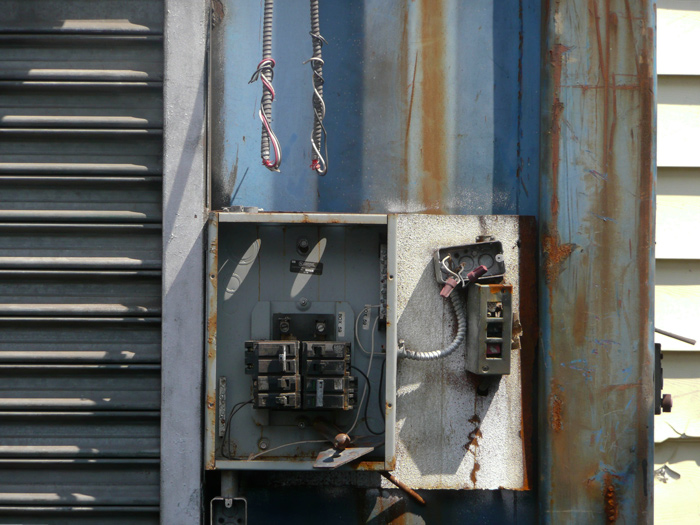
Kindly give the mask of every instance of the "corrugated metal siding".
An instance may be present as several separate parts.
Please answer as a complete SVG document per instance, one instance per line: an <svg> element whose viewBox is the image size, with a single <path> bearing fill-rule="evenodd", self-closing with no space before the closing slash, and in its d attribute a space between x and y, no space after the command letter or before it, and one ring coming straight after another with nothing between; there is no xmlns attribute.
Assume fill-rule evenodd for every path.
<svg viewBox="0 0 700 525"><path fill-rule="evenodd" d="M161 307L161 180L162 162L163 0L0 0L0 233L0 508L0 523L158 523L159 496L160 317Z"/></svg>
<svg viewBox="0 0 700 525"><path fill-rule="evenodd" d="M700 86L700 60L692 51L700 45L700 5L696 1L662 0L658 2L658 179L656 289L656 325L661 328L700 340L700 245L697 241L697 232L700 227ZM673 394L674 411L655 417L655 522L661 524L694 524L700 522L700 503L697 498L700 475L697 459L700 455L700 426L698 422L700 402L700 344L694 347L657 334L656 340L664 348L664 392Z"/></svg>

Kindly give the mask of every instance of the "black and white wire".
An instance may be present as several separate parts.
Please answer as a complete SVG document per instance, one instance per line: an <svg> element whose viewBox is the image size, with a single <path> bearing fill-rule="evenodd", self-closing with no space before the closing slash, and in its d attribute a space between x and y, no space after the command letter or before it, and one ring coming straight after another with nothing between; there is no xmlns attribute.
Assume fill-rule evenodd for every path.
<svg viewBox="0 0 700 525"><path fill-rule="evenodd" d="M221 446L221 454L224 458L231 459L230 442L230 433L231 421L234 415L239 411L245 406L249 404L253 403L254 399L253 399L235 404L232 409L226 422L224 433L222 437ZM226 451L225 453L224 445L227 445Z"/></svg>
<svg viewBox="0 0 700 525"><path fill-rule="evenodd" d="M370 381L367 375L361 370L355 366L351 366L352 369L354 369L362 375L366 383L368 391L367 403L365 403L364 408L364 419L365 425L368 431L372 434L378 436L384 434L384 429L380 432L376 432L370 427L368 415L368 408L371 397L371 386ZM380 411L383 415L381 404L381 385L378 393L377 397L379 401ZM358 410L361 408L359 406Z"/></svg>
<svg viewBox="0 0 700 525"><path fill-rule="evenodd" d="M373 324L371 331L371 346L369 355L369 359L366 376L370 378L374 354L375 332L378 324L379 316L377 316ZM349 435L355 428L360 418L362 404L363 404L367 394L369 385L369 381L366 381L362 396L360 401L355 419L352 425L345 433ZM355 337L356 341L361 344L356 330Z"/></svg>

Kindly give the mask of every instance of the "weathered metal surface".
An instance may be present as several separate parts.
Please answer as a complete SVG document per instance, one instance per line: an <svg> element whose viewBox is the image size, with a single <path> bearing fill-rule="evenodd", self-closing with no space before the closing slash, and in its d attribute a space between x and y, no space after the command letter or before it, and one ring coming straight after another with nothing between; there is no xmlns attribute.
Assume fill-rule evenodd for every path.
<svg viewBox="0 0 700 525"><path fill-rule="evenodd" d="M158 459L134 459L127 461L116 459L84 459L26 460L4 459L0 461L0 510L4 505L15 506L40 506L50 500L50 505L85 506L115 505L136 506L152 506L158 504L159 468Z"/></svg>
<svg viewBox="0 0 700 525"><path fill-rule="evenodd" d="M522 433L523 420L532 418L532 406L522 407L521 388L529 388L521 382L520 349L512 349L511 374L480 380L465 371L465 346L440 361L415 361L404 359L399 361L397 379L396 477L414 489L523 489L527 486L525 450L531 450L532 444ZM478 235L492 235L503 244L506 270L505 283L513 286L513 311L517 316L522 304L519 295L520 274L517 269L521 248L518 217L478 216L398 215L389 218L396 222L397 296L398 339L405 339L407 348L423 351L444 348L451 341L455 320L450 307L439 295L433 265L433 253L436 248L473 242ZM486 390L480 395L479 386Z"/></svg>
<svg viewBox="0 0 700 525"><path fill-rule="evenodd" d="M164 40L165 64L164 109L165 135L163 143L163 331L161 421L161 523L198 523L202 519L203 435L203 396L205 323L204 310L204 288L207 214L206 209L206 52L209 40L206 36L210 3L205 0L165 0L165 31Z"/></svg>
<svg viewBox="0 0 700 525"><path fill-rule="evenodd" d="M542 376L540 437L541 505L545 522L591 523L604 522L650 523L652 519L653 338L654 208L655 154L654 12L652 1L592 0L585 2L549 2L545 5L546 35L543 52L544 69L542 166L540 308Z"/></svg>
<svg viewBox="0 0 700 525"><path fill-rule="evenodd" d="M0 0L0 195L0 405L3 409L0 448L0 523L158 523L159 497L160 409L161 215L163 36L164 4L162 0Z"/></svg>
<svg viewBox="0 0 700 525"><path fill-rule="evenodd" d="M33 364L50 363L60 364L85 363L154 364L160 362L160 319L152 317L0 317L0 364L27 363Z"/></svg>
<svg viewBox="0 0 700 525"><path fill-rule="evenodd" d="M459 2L452 0L406 2L398 0L361 0L325 3L321 9L321 31L330 44L324 47L324 95L327 105L325 124L328 131L329 174L320 180L311 170L309 134L312 122L309 69L300 64L310 56L307 6L300 0L289 0L276 4L272 55L276 59L275 84L278 102L272 114L283 151L282 175L268 172L259 160L260 123L253 111L260 90L247 84L260 56L260 4L225 0L215 2L212 42L212 208L242 204L283 211L380 212L516 213L537 214L538 170L539 0L524 0Z"/></svg>
<svg viewBox="0 0 700 525"><path fill-rule="evenodd" d="M0 412L3 423L0 429L0 457L9 458L70 458L74 457L117 458L139 457L144 458L159 458L159 414L157 409L149 412L137 411L85 412Z"/></svg>

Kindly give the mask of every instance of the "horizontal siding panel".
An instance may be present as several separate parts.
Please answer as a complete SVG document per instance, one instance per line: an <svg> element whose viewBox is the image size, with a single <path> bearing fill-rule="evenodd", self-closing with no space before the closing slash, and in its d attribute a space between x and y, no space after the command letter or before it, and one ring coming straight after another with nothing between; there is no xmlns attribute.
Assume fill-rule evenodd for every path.
<svg viewBox="0 0 700 525"><path fill-rule="evenodd" d="M0 80L87 81L111 81L116 82L139 81L163 81L163 72L162 37L129 36L112 37L98 36L69 36L57 35L38 37L27 35L0 35Z"/></svg>
<svg viewBox="0 0 700 525"><path fill-rule="evenodd" d="M688 227L698 227L700 223L700 196L679 195L657 195L656 259L700 259L700 242L689 242Z"/></svg>
<svg viewBox="0 0 700 525"><path fill-rule="evenodd" d="M658 525L695 525L700 522L700 473L698 466L698 458L700 458L700 442L681 442L675 441L655 445L654 518L654 523Z"/></svg>
<svg viewBox="0 0 700 525"><path fill-rule="evenodd" d="M700 49L700 13L697 9L697 3L693 1L683 2L668 0L658 2L657 17L657 71L659 75L700 75L700 57L695 51Z"/></svg>
<svg viewBox="0 0 700 525"><path fill-rule="evenodd" d="M700 324L697 319L700 311L700 260L656 260L655 311L655 325L661 329L700 341ZM664 350L693 351L700 351L700 343L693 346L662 335L656 334L656 342L661 344Z"/></svg>
<svg viewBox="0 0 700 525"><path fill-rule="evenodd" d="M162 33L164 17L163 0L0 0L0 12L4 13L0 21L0 32L40 33L49 32L99 32Z"/></svg>
<svg viewBox="0 0 700 525"><path fill-rule="evenodd" d="M157 460L137 460L127 463L116 460L0 460L0 505L46 505L93 506L106 505L149 506L158 505L159 485L159 466Z"/></svg>
<svg viewBox="0 0 700 525"><path fill-rule="evenodd" d="M0 129L0 175L5 174L11 175L42 174L141 175L160 174L162 170L162 133L157 130L126 130L116 131L40 129Z"/></svg>
<svg viewBox="0 0 700 525"><path fill-rule="evenodd" d="M700 124L700 106L696 105L670 104L661 104L657 105L658 116L657 139L658 143L657 154L657 164L661 167L700 167Z"/></svg>
<svg viewBox="0 0 700 525"><path fill-rule="evenodd" d="M98 412L76 413L28 412L0 412L0 458L49 458L72 457L121 458L127 457L146 458L157 458L159 453L159 428L160 422L158 412Z"/></svg>
<svg viewBox="0 0 700 525"><path fill-rule="evenodd" d="M89 128L162 128L162 84L141 82L41 82L19 81L0 81L0 127L66 127Z"/></svg>
<svg viewBox="0 0 700 525"><path fill-rule="evenodd" d="M659 76L657 80L658 89L657 90L657 104L663 104L690 105L700 106L700 76L691 76L669 75L667 76Z"/></svg>
<svg viewBox="0 0 700 525"><path fill-rule="evenodd" d="M158 318L32 318L2 317L0 321L0 364L17 363L37 364L42 363L112 363L129 364L159 363L160 359L160 322Z"/></svg>
<svg viewBox="0 0 700 525"><path fill-rule="evenodd" d="M158 410L160 405L160 368L155 365L131 365L127 367L121 367L117 365L93 366L89 365L76 366L48 365L0 365L0 410L52 411L151 410Z"/></svg>
<svg viewBox="0 0 700 525"><path fill-rule="evenodd" d="M160 269L162 252L161 228L160 224L44 224L0 223L0 269L12 268L123 269L143 268L148 269Z"/></svg>
<svg viewBox="0 0 700 525"><path fill-rule="evenodd" d="M700 197L700 168L670 168L658 167L657 190L657 195L668 195L685 196Z"/></svg>
<svg viewBox="0 0 700 525"><path fill-rule="evenodd" d="M126 316L142 316L159 315L161 311L161 273L156 271L112 272L87 271L65 272L51 271L26 271L0 270L0 316Z"/></svg>
<svg viewBox="0 0 700 525"><path fill-rule="evenodd" d="M663 413L655 418L654 438L657 443L672 439L700 439L700 380L700 353L670 352L664 349L662 362L664 379L663 392L673 395L673 410L669 413Z"/></svg>
<svg viewBox="0 0 700 525"><path fill-rule="evenodd" d="M157 177L66 177L11 176L0 176L0 221L34 221L123 222L160 223L162 219L162 208L161 179Z"/></svg>

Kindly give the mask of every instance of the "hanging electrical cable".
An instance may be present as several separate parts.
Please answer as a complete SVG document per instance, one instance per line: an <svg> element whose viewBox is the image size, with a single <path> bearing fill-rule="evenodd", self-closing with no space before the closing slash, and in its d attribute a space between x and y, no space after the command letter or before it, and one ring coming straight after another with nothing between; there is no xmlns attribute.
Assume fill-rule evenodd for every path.
<svg viewBox="0 0 700 525"><path fill-rule="evenodd" d="M259 117L262 123L261 150L262 164L271 170L279 172L281 161L281 148L278 140L271 128L272 112L272 103L275 97L275 92L272 84L275 62L272 58L272 29L274 5L274 0L265 0L264 5L262 45L263 56L249 83L253 83L260 79L263 87L259 113ZM270 145L274 152L274 161L270 161Z"/></svg>
<svg viewBox="0 0 700 525"><path fill-rule="evenodd" d="M320 33L319 0L310 0L311 28L310 34L312 39L313 54L311 58L303 63L311 63L313 91L312 103L314 114L314 122L311 135L312 153L312 161L311 168L323 177L327 172L327 162L328 158L327 143L327 134L323 122L326 110L323 98L323 87L324 83L323 72L322 45L328 43Z"/></svg>

